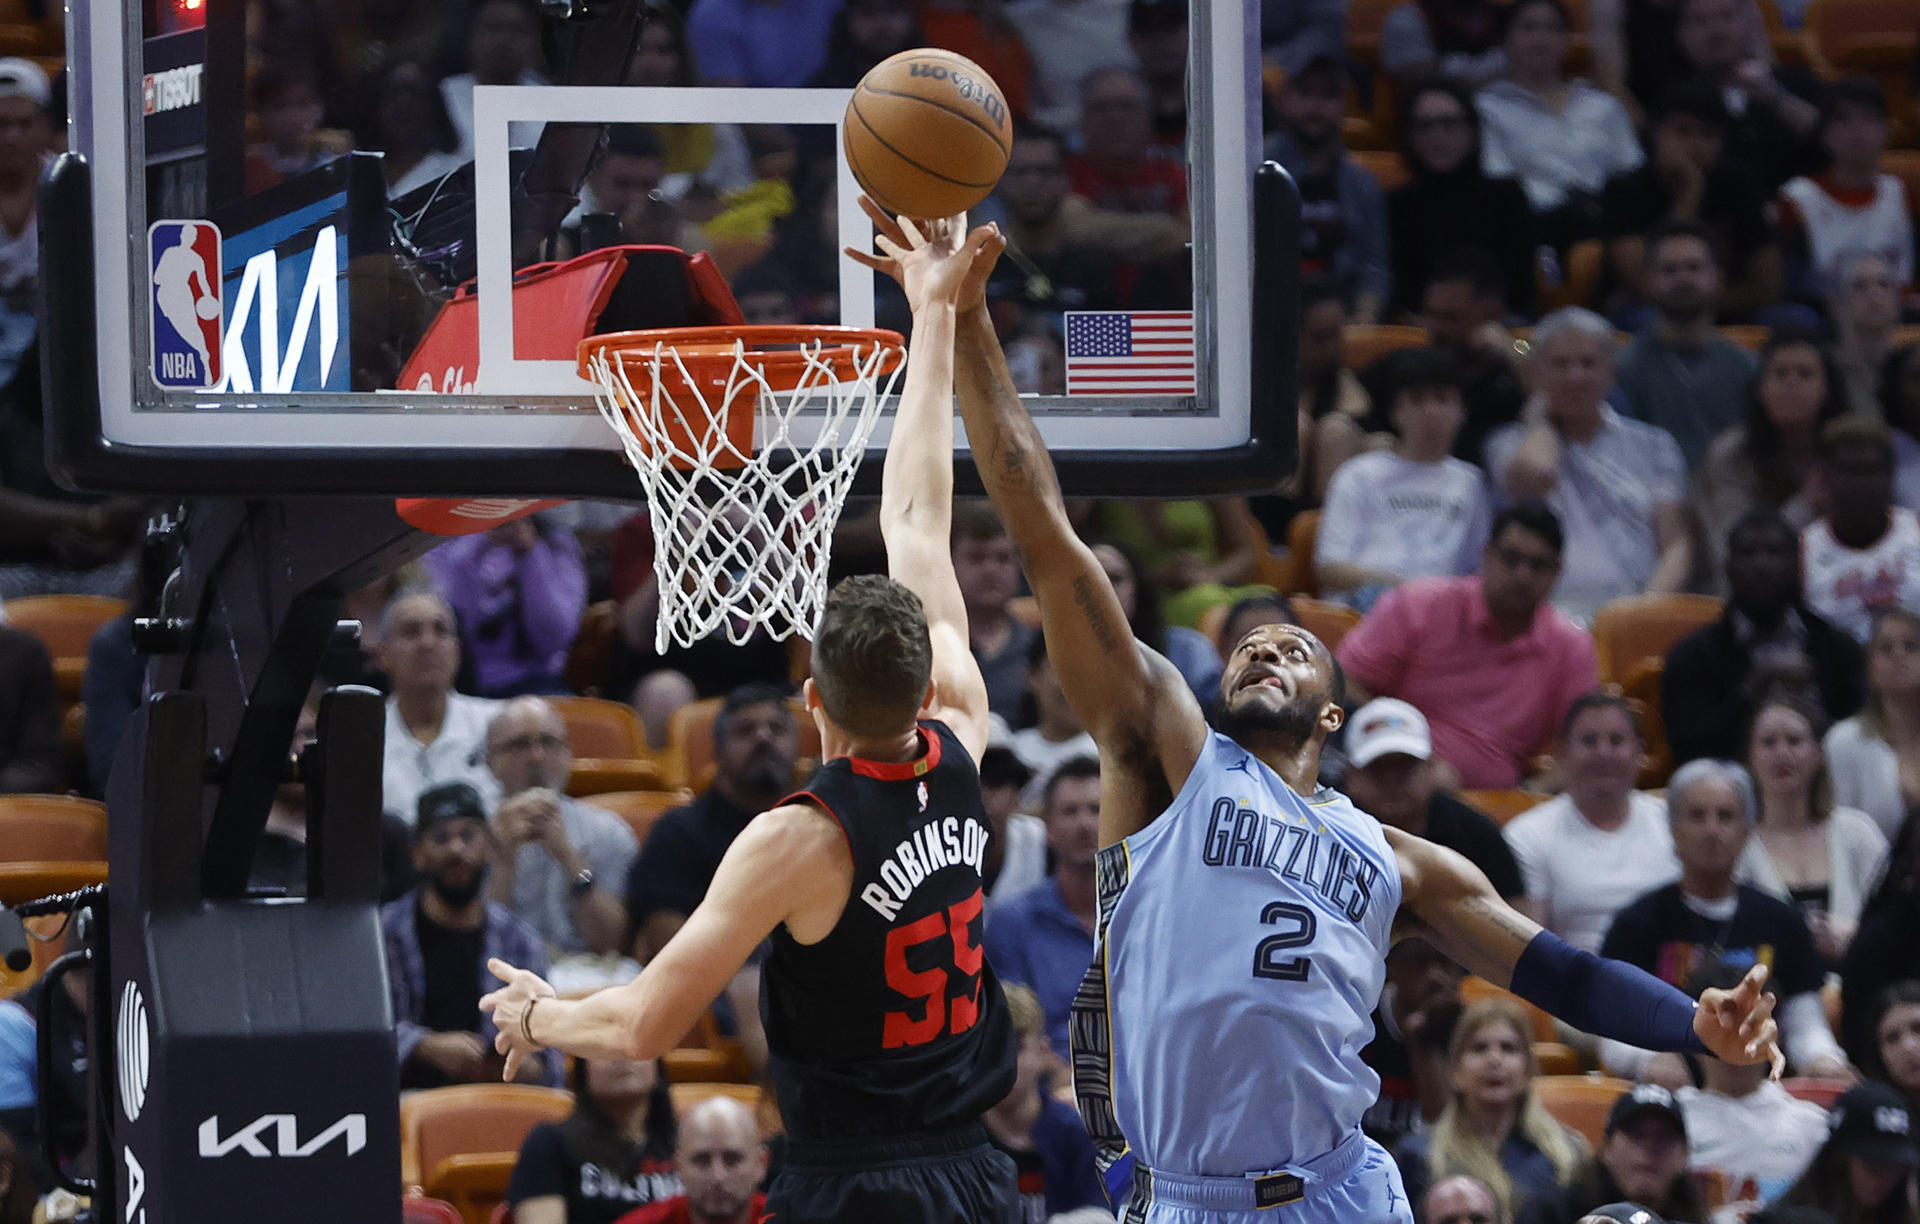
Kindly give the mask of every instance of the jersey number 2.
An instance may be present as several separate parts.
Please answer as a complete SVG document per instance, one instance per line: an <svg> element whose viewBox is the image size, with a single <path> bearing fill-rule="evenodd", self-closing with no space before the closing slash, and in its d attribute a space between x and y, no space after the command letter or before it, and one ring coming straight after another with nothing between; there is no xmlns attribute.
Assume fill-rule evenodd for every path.
<svg viewBox="0 0 1920 1224"><path fill-rule="evenodd" d="M889 932L886 942L885 974L888 985L902 996L922 1001L925 1008L919 1018L907 1011L889 1012L884 1015L882 1041L884 1049L924 1045L949 1032L956 1034L969 1030L977 1020L984 951L971 942L971 922L981 913L984 898L978 890L964 901ZM948 1001L949 970L939 967L913 971L907 960L908 949L944 937L951 941L951 969L971 985L967 992Z"/></svg>
<svg viewBox="0 0 1920 1224"><path fill-rule="evenodd" d="M1255 950L1253 972L1256 977L1295 982L1307 980L1312 962L1307 956L1283 957L1283 952L1311 944L1316 934L1317 920L1312 910L1302 905L1286 902L1271 902L1261 912L1261 923L1269 925L1287 923L1291 929L1263 938Z"/></svg>

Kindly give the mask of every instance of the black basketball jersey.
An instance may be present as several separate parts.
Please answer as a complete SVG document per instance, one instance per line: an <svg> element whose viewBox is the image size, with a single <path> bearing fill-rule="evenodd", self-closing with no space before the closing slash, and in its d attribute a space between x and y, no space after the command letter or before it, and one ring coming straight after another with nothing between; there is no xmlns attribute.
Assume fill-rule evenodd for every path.
<svg viewBox="0 0 1920 1224"><path fill-rule="evenodd" d="M796 1138L891 1137L970 1124L1012 1090L1016 1043L1004 997L982 951L983 891L981 864L989 832L976 765L948 727L938 721L922 721L923 756L903 763L840 758L825 763L792 801L810 801L834 816L847 840L855 868L851 895L835 928L816 944L802 945L781 925L763 970L762 1010L778 1098L787 1132Z"/></svg>

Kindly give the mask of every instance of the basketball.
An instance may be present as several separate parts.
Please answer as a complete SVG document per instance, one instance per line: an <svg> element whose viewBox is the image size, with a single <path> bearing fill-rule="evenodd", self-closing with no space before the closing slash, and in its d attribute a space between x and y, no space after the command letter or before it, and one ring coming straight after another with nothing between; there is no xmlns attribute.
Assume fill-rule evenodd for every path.
<svg viewBox="0 0 1920 1224"><path fill-rule="evenodd" d="M931 48L903 51L879 63L862 78L849 102L844 123L844 149L849 168L865 192L887 213L915 218L944 218L966 211L987 197L1006 168L1011 148L1011 119L1003 93L983 68L958 54Z"/></svg>
<svg viewBox="0 0 1920 1224"><path fill-rule="evenodd" d="M196 312L202 320L212 320L221 313L220 301L212 296L198 298L196 305Z"/></svg>

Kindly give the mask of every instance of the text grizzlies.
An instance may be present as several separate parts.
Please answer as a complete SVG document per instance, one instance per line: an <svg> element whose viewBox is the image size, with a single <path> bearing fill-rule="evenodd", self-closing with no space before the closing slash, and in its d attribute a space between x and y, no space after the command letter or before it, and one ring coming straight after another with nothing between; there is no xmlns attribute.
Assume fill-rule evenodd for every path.
<svg viewBox="0 0 1920 1224"><path fill-rule="evenodd" d="M1261 866L1320 895L1335 909L1356 923L1362 920L1379 888L1381 870L1372 862L1347 847L1343 842L1305 823L1291 823L1222 797L1215 801L1210 814L1203 860L1209 866Z"/></svg>

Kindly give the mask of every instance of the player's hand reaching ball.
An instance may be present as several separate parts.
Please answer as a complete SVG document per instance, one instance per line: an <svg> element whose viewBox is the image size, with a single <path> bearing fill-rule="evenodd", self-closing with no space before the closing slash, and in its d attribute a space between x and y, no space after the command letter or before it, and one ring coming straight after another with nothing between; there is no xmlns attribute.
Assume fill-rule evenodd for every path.
<svg viewBox="0 0 1920 1224"><path fill-rule="evenodd" d="M532 1039L526 1015L541 999L553 999L557 994L548 983L531 971L517 968L498 958L490 958L487 967L505 986L484 996L479 1003L481 1011L490 1015L498 1031L494 1044L497 1052L505 1056L503 1080L513 1082L523 1060L544 1047Z"/></svg>
<svg viewBox="0 0 1920 1224"><path fill-rule="evenodd" d="M875 225L878 255L848 247L845 252L859 263L893 277L905 290L911 307L917 311L933 300L950 301L963 311L984 305L986 284L1007 242L996 225L980 226L967 233L964 215L937 221L919 221L890 217L867 196L861 195L859 203Z"/></svg>
<svg viewBox="0 0 1920 1224"><path fill-rule="evenodd" d="M1756 964L1739 984L1731 990L1711 988L1703 992L1693 1018L1694 1031L1715 1056L1735 1065L1748 1065L1764 1061L1770 1063L1772 1077L1778 1079L1785 1070L1785 1059L1778 1043L1778 1028L1773 1016L1776 996L1764 990L1769 971L1765 964Z"/></svg>

